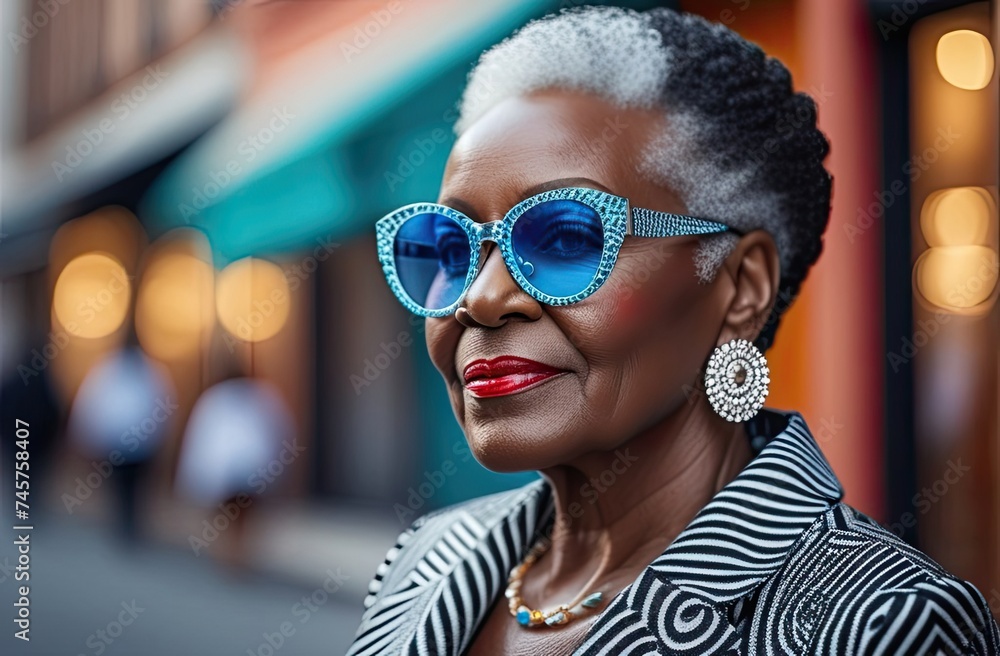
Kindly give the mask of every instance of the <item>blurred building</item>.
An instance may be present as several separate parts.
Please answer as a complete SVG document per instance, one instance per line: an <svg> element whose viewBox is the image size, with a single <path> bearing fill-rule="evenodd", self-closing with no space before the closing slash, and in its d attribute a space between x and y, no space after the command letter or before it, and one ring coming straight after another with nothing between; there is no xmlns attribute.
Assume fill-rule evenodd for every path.
<svg viewBox="0 0 1000 656"><path fill-rule="evenodd" d="M163 541L183 547L203 517L173 491L187 418L204 390L236 375L265 379L280 394L303 452L261 482L274 512L259 516L307 543L310 524L343 510L340 522L376 518L370 542L346 537L328 547L362 554L354 585L363 585L397 531L426 510L527 482L536 474L498 475L471 460L423 341L422 322L408 317L387 289L375 256L373 220L402 204L436 197L464 79L479 53L531 18L579 4L622 4L642 9L664 3L728 25L788 64L798 89L812 94L833 147L828 164L834 175L833 211L822 257L786 316L772 352L772 406L801 409L849 493L846 499L990 594L1000 587L1000 314L997 308L998 6L995 2L766 0L592 3L561 0L413 0L339 2L164 0L76 0L67 3L20 0L1 7L8 48L2 59L2 218L0 224L0 373L7 384L0 403L31 401L54 425L46 451L55 508L66 485L89 466L65 436L66 415L84 378L106 355L137 346L169 372L177 402L151 469L147 518ZM274 544L258 551L301 574L302 553Z"/></svg>

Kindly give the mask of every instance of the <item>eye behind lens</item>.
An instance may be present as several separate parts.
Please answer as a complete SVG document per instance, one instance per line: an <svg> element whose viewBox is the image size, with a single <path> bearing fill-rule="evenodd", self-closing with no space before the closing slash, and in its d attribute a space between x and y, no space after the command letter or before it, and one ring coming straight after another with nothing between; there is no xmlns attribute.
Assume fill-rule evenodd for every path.
<svg viewBox="0 0 1000 656"><path fill-rule="evenodd" d="M412 216L400 226L394 238L393 255L397 276L404 291L416 303L425 309L436 310L445 308L457 301L463 290L469 270L471 255L468 236L464 228L457 220L439 213L425 213Z"/></svg>
<svg viewBox="0 0 1000 656"><path fill-rule="evenodd" d="M561 298L575 295L586 289L595 278L602 259L604 242L603 222L598 212L587 204L571 199L560 199L541 203L529 209L517 219L512 229L511 238L519 269L535 288L548 295Z"/></svg>

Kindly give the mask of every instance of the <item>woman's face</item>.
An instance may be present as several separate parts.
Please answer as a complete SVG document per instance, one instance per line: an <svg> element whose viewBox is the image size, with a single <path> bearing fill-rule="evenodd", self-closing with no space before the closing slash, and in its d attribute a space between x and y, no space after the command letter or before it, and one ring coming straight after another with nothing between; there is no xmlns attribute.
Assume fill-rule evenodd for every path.
<svg viewBox="0 0 1000 656"><path fill-rule="evenodd" d="M461 324L455 315L425 320L429 355L446 381L455 414L478 461L493 471L535 470L565 463L590 452L612 450L673 412L695 394L700 369L717 342L726 307L715 284L699 283L692 257L699 240L694 236L667 238L626 237L613 272L601 288L579 303L558 307L542 305L516 286L493 242L488 242L481 270L462 304L467 312ZM623 110L592 95L566 91L546 91L504 100L471 126L455 144L447 164L438 202L462 211L478 223L499 220L518 202L545 189L572 186L592 187L630 198L631 206L684 214L685 208L673 191L650 183L637 173L644 146L660 133L665 119L656 111L639 109ZM466 381L466 367L475 360L489 360L509 355L537 362L563 373L538 378L538 383L505 387L502 381L477 382L474 368ZM478 376L500 373L486 368Z"/></svg>

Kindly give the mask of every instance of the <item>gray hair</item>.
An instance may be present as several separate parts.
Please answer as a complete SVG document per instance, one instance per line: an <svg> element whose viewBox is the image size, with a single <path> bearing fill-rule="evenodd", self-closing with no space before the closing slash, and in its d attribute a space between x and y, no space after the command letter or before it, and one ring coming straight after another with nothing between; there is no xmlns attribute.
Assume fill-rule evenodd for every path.
<svg viewBox="0 0 1000 656"><path fill-rule="evenodd" d="M830 177L822 165L829 144L816 127L815 103L805 94L793 92L786 67L723 26L663 8L641 13L623 8L590 6L566 10L531 22L483 54L469 75L454 128L457 136L505 98L551 88L578 90L598 95L623 108L660 108L667 118L665 130L648 144L637 172L678 192L690 215L717 220L745 231L761 228L771 233L778 247L783 287L793 295L822 248L821 236L829 217ZM700 280L710 281L739 238L729 233L703 238L694 258Z"/></svg>

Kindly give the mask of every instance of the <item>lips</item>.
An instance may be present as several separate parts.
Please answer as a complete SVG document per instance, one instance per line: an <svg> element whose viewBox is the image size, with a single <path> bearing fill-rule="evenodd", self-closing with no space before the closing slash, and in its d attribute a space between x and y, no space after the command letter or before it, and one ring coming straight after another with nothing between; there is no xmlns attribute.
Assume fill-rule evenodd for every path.
<svg viewBox="0 0 1000 656"><path fill-rule="evenodd" d="M536 386L553 377L567 372L536 361L513 356L502 356L490 360L478 359L471 362L465 367L463 374L466 389L476 397L492 397L513 394Z"/></svg>

